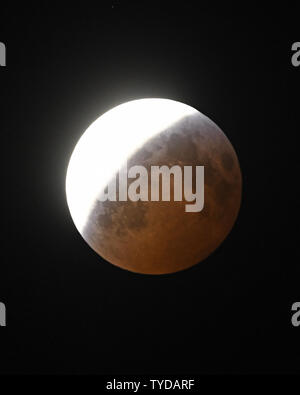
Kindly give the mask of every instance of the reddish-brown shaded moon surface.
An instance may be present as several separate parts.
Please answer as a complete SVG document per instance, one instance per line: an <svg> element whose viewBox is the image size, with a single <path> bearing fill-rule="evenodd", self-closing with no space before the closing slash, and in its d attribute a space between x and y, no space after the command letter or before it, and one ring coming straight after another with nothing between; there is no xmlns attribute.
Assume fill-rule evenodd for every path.
<svg viewBox="0 0 300 395"><path fill-rule="evenodd" d="M133 272L148 274L163 274L175 272L188 268L202 261L222 243L230 231L236 219L240 207L242 179L237 156L229 140L216 124L197 110L193 109L165 125L162 130L157 130L126 157L127 166L141 165L150 170L151 166L170 166L179 165L183 170L183 166L204 166L204 208L199 212L185 212L186 201L173 201L171 192L171 201L108 201L101 202L97 194L90 198L90 206L85 219L80 228L76 222L76 210L72 209L71 188L67 189L67 194L70 211L76 226L89 246L110 263ZM164 102L177 103L166 99L143 99L135 102L143 102L145 114L147 114L147 100L162 100L159 108L163 111ZM68 172L73 173L76 180L76 170L71 158ZM100 127L98 132L105 142L106 130ZM149 118L154 117L157 109L149 109ZM116 168L106 181L112 182ZM126 118L129 125L129 134L131 118ZM77 167L84 164L82 158ZM171 191L175 180L171 179ZM93 143L93 148L97 153L97 148ZM81 177L89 177L88 172ZM114 141L115 147L119 141ZM99 173L104 169L98 168ZM149 192L151 187L149 182Z"/></svg>

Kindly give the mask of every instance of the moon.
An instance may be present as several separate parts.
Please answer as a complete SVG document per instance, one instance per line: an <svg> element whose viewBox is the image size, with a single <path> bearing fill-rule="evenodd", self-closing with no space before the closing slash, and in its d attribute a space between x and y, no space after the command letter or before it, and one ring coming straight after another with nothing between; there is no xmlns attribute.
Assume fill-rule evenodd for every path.
<svg viewBox="0 0 300 395"><path fill-rule="evenodd" d="M206 116L194 108L182 103L167 99L152 98L135 100L119 105L99 117L85 132L79 140L73 152L68 166L66 178L66 194L68 206L75 226L89 246L104 259L114 265L133 272L147 274L164 274L178 272L199 263L209 256L224 240L231 230L238 215L241 201L242 177L237 155L229 140L217 125ZM128 167L138 165L150 170L151 166L192 166L204 166L204 206L200 212L185 212L186 201L152 201L110 200L102 201L101 196L105 187L113 181L125 162ZM171 178L171 191L174 190L174 180Z"/></svg>

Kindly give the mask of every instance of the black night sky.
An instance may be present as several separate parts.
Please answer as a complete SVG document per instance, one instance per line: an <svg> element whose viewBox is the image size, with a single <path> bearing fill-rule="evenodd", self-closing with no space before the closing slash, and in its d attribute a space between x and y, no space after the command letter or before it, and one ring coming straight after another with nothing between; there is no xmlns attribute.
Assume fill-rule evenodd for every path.
<svg viewBox="0 0 300 395"><path fill-rule="evenodd" d="M0 328L0 373L27 374L146 374L273 373L300 372L300 329L291 325L291 305L300 299L298 237L298 158L299 152L297 114L300 86L300 69L291 65L291 44L300 39L294 22L296 10L262 6L257 3L234 5L228 2L221 7L214 2L102 1L97 4L59 5L49 2L18 5L1 4L0 23L0 40L7 45L7 66L0 68L0 102L2 149L2 213L4 217L0 279L0 300L7 306L7 328ZM65 177L69 158L79 137L92 122L107 110L126 101L146 97L170 98L193 106L216 122L229 138L239 157L243 178L243 198L238 220L225 242L205 261L183 272L159 276L135 274L118 268L104 261L85 243L72 222L65 198Z"/></svg>

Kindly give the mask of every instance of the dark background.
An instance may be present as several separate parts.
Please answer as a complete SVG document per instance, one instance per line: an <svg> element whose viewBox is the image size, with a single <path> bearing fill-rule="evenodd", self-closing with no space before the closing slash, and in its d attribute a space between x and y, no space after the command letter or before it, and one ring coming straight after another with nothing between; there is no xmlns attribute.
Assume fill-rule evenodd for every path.
<svg viewBox="0 0 300 395"><path fill-rule="evenodd" d="M214 2L102 1L97 5L90 3L59 5L50 2L2 5L0 17L0 40L7 45L7 67L0 69L0 114L2 146L2 202L3 228L0 280L0 300L7 306L7 328L0 328L0 373L59 373L134 374L159 373L168 374L300 372L300 329L291 325L291 305L300 299L300 276L298 246L298 141L297 108L300 89L300 69L291 65L291 44L300 40L295 9L291 6L264 6L254 2L237 5L227 2L222 6ZM125 101L145 97L163 97L183 102L196 108L218 124L233 144L239 157L243 178L243 200L238 220L225 242L205 261L188 270L170 275L154 276L133 274L107 263L88 247L73 225L65 199L65 176L69 159L76 142L88 126L105 111Z"/></svg>

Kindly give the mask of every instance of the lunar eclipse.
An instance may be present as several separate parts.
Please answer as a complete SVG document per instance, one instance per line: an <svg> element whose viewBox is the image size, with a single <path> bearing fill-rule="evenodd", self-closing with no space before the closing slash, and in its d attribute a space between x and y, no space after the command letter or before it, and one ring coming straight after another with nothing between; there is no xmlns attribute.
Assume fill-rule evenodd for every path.
<svg viewBox="0 0 300 395"><path fill-rule="evenodd" d="M110 263L130 271L147 274L163 274L175 272L188 268L202 261L218 247L230 232L238 213L241 199L241 173L237 156L230 142L218 126L206 116L188 105L167 99L141 99L122 104L109 111L96 120L81 137L73 152L69 163L66 180L66 192L69 208L76 227L90 247ZM205 171L204 184L204 209L200 212L184 212L184 201L101 201L100 196L102 187L111 182L125 162L131 166L141 165L147 168L154 166L204 166ZM174 191L174 179L170 179L171 190Z"/></svg>

